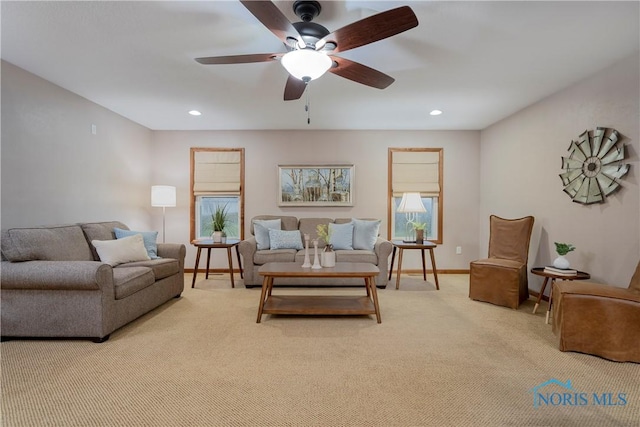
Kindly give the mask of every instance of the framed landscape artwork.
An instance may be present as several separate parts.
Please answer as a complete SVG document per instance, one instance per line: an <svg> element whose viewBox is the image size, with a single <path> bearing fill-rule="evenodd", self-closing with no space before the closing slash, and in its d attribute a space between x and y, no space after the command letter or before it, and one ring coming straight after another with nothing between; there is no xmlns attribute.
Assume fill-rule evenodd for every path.
<svg viewBox="0 0 640 427"><path fill-rule="evenodd" d="M278 165L278 172L279 179L278 206L353 206L354 165Z"/></svg>

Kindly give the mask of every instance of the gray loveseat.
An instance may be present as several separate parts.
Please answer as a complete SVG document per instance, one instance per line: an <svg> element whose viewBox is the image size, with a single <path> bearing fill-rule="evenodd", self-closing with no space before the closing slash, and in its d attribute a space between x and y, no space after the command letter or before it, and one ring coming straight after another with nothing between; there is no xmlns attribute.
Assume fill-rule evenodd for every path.
<svg viewBox="0 0 640 427"><path fill-rule="evenodd" d="M90 242L94 240L115 240L114 228L129 229L121 222L99 222L47 227L2 229L1 312L1 334L3 339L14 337L66 337L89 338L99 343L109 338L110 333L173 298L180 296L184 286L184 259L187 250L183 244L157 244L157 254L162 258L120 264L114 267L101 262L97 252Z"/></svg>
<svg viewBox="0 0 640 427"><path fill-rule="evenodd" d="M336 224L343 224L351 222L353 218L300 218L289 216L260 215L252 218L250 229L251 237L240 242L239 251L243 258L244 268L244 285L249 288L262 285L262 276L257 272L262 265L271 262L294 262L302 265L304 261L304 250L290 249L268 249L258 250L255 234L254 221L281 219L281 230L299 230L301 242L304 234L309 234L311 239L317 238L316 230L317 224L328 224L332 222ZM380 272L376 279L376 287L385 288L388 282L388 259L393 247L389 241L376 236L374 245L372 250L336 250L336 262L361 262L374 264L379 268ZM318 278L301 279L297 278L277 278L274 285L314 285L363 286L363 279L354 278L336 279L332 281ZM313 248L310 244L310 258L313 263ZM323 250L325 243L320 241L319 247Z"/></svg>

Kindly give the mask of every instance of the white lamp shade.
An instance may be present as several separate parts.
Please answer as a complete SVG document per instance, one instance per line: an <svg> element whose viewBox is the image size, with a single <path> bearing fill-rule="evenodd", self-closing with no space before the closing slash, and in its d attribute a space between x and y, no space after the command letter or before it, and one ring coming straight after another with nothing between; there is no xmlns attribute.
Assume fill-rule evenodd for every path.
<svg viewBox="0 0 640 427"><path fill-rule="evenodd" d="M323 75L332 65L332 60L324 53L316 51L312 49L299 49L287 53L282 57L281 62L284 68L293 76L301 80L305 80L305 78L312 80L316 79Z"/></svg>
<svg viewBox="0 0 640 427"><path fill-rule="evenodd" d="M398 208L396 212L405 213L413 213L426 212L426 208L422 202L422 199L420 193L415 192L413 193L403 193L402 199Z"/></svg>
<svg viewBox="0 0 640 427"><path fill-rule="evenodd" d="M151 205L154 207L176 207L176 186L156 185L151 187Z"/></svg>

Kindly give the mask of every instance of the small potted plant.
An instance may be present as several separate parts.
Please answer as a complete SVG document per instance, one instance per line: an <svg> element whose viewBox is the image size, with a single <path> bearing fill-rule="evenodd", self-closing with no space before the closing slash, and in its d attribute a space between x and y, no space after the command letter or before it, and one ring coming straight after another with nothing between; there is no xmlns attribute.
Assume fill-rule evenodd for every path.
<svg viewBox="0 0 640 427"><path fill-rule="evenodd" d="M415 231L416 239L416 243L419 244L423 244L424 242L425 235L425 231L427 228L427 223L414 223L416 222L412 223L412 224Z"/></svg>
<svg viewBox="0 0 640 427"><path fill-rule="evenodd" d="M214 243L222 243L226 238L225 230L228 219L227 214L228 204L220 205L219 203L216 207L215 212L211 215L212 221L212 226L214 231L212 237Z"/></svg>
<svg viewBox="0 0 640 427"><path fill-rule="evenodd" d="M573 244L554 242L558 256L553 262L554 267L562 269L569 269L570 265L569 261L565 257L568 253L576 249Z"/></svg>
<svg viewBox="0 0 640 427"><path fill-rule="evenodd" d="M331 232L327 224L318 224L316 228L316 232L319 238L325 241L326 245L324 250L321 256L321 265L324 267L335 267L335 252L333 251L333 247L330 241Z"/></svg>

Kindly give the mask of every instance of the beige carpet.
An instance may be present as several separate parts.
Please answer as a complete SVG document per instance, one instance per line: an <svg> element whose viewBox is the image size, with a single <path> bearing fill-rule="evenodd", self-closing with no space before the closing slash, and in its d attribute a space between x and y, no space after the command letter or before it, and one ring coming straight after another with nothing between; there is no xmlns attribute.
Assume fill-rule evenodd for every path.
<svg viewBox="0 0 640 427"><path fill-rule="evenodd" d="M1 344L2 392L2 426L443 426L637 426L640 419L640 365L615 363L592 356L558 351L551 327L543 322L546 305L534 316L530 300L517 311L468 300L468 275L440 275L441 291L417 276L403 276L401 290L390 288L379 292L383 324L377 324L373 316L347 317L311 317L265 316L261 324L255 324L260 290L238 287L232 290L225 276L215 276L190 288L191 275L186 275L184 295L112 334L111 339L103 344L73 340L8 341ZM546 404L534 407L533 388L551 379L570 381L573 388L564 402L578 401L577 393L588 401L581 405ZM558 400L566 390L554 383L540 389ZM612 393L611 405L593 404L592 394ZM365 293L361 289L333 290L304 290L321 293ZM622 402L617 394L625 392L626 405L612 405ZM274 293L294 292L276 289Z"/></svg>

